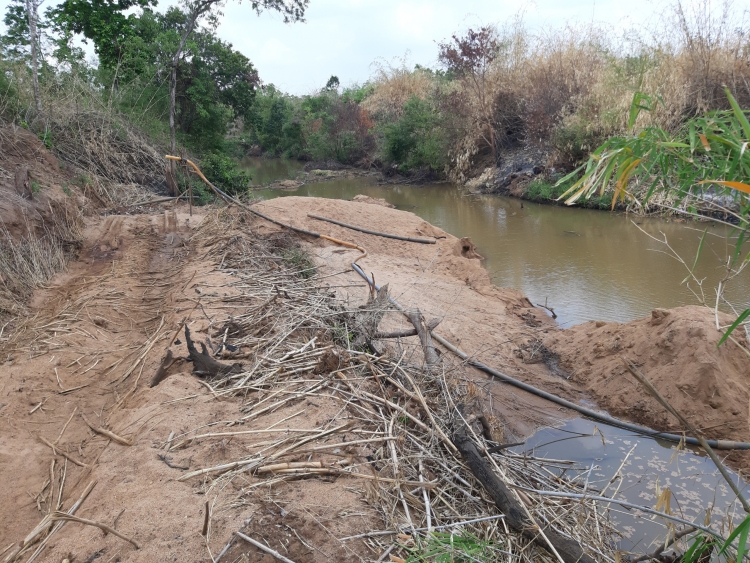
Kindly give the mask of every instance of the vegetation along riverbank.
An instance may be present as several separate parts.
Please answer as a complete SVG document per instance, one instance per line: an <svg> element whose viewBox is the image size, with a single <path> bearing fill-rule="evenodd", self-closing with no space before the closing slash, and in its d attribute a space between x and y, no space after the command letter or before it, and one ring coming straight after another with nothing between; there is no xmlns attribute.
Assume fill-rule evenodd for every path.
<svg viewBox="0 0 750 563"><path fill-rule="evenodd" d="M1 489L0 562L285 561L581 563L739 561L749 556L750 506L745 491L750 463L750 313L744 288L750 266L750 45L742 6L673 2L653 29L620 30L591 23L534 31L520 17L497 25L469 25L437 41L437 59L429 67L402 60L376 62L369 81L345 84L335 75L306 95L291 94L262 79L250 58L220 36L224 1L193 0L166 8L151 0L65 0L42 7L40 0L8 1L0 45L0 474L7 485ZM582 310L574 322L559 322L554 303L519 290L533 248L563 257L543 267L568 271L570 301L608 300L606 311L624 309L625 285L637 278L597 275L597 251L606 248L613 268L634 240L646 240L679 274L670 308L655 305L603 319ZM529 213L518 200L504 207L485 204L494 194L626 212L612 247L589 245L610 223L591 221L592 211L569 212L593 228L539 227L546 215ZM467 205L445 198L429 220L415 204L399 207L364 187L382 183L395 193L411 183L435 182ZM248 15L267 12L296 27L310 14L308 0L262 0L246 5ZM477 207L495 247L517 246L513 259L487 259L472 239ZM553 425L571 441L564 458L546 455L539 431ZM683 230L660 229L640 215L661 213L700 219ZM287 171L263 181L255 159L282 159ZM647 261L635 260L642 289L654 293ZM611 462L604 470L603 454L573 441L594 434ZM643 457L643 441L668 449L668 459ZM441 229L449 205L457 227ZM572 265L573 241L585 260ZM491 283L500 268L508 288Z"/></svg>

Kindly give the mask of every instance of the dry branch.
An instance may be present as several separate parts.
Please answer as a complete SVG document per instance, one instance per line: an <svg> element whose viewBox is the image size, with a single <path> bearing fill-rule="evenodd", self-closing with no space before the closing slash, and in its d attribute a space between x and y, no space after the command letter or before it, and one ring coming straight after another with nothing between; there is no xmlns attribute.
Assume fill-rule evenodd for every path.
<svg viewBox="0 0 750 563"><path fill-rule="evenodd" d="M547 543L540 534L539 528L530 521L521 505L514 497L510 490L495 473L488 462L482 457L473 441L469 436L464 423L459 421L453 434L453 441L473 474L491 496L497 507L505 516L505 520L511 528L533 541L543 548L548 549ZM549 526L545 526L542 530L543 534L566 563L595 563L594 559L584 553L579 544L573 540L563 536Z"/></svg>

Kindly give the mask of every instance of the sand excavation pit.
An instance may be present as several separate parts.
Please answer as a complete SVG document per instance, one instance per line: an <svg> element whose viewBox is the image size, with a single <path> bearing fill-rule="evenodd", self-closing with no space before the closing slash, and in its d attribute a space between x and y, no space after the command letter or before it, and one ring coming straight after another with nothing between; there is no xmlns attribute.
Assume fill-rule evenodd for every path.
<svg viewBox="0 0 750 563"><path fill-rule="evenodd" d="M13 516L0 530L2 561L262 561L405 560L414 550L451 550L451 532L462 536L488 560L552 561L549 540L589 561L613 558L613 535L604 515L583 520L565 501L507 489L517 511L503 517L488 489L474 476L453 443L456 429L463 429L464 446L481 450L498 445L499 435L483 433L481 391L467 379L464 366L447 357L428 370L413 350L385 344L383 356L351 348L354 341L369 330L359 321L372 305L370 288L359 282L356 303L343 301L337 291L348 282L314 268L295 237L277 232L262 234L263 223L231 209L208 210L193 216L170 207L160 214L103 217L90 222L80 257L33 298L31 313L2 345L0 471L8 484L0 493L0 501ZM560 490L561 485L550 482L542 460L516 460L500 451L487 458L505 486ZM188 336L197 349L228 368L215 374L194 374L187 347ZM568 493L583 490L585 469L571 467L571 480L562 486ZM583 501L591 514L597 513L593 502ZM469 426L456 413L460 403ZM528 532L540 525L546 534Z"/></svg>

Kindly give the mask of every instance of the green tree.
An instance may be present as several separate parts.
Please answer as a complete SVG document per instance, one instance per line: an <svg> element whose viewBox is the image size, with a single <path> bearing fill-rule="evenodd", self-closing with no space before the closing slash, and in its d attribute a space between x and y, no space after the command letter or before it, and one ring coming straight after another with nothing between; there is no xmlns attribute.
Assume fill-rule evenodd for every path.
<svg viewBox="0 0 750 563"><path fill-rule="evenodd" d="M446 142L440 126L441 122L441 115L432 107L429 102L414 96L404 105L402 117L394 122L383 125L384 149L386 160L397 163L404 172L411 169L427 167L435 172L441 171L444 166L444 156L446 152Z"/></svg>
<svg viewBox="0 0 750 563"><path fill-rule="evenodd" d="M187 40L193 32L199 21L205 17L216 17L213 11L219 7L223 0L190 0L187 5L188 16L182 31L179 43L172 57L170 81L170 108L169 117L171 148L172 153L176 152L175 120L176 106L177 69L183 54ZM309 0L250 0L251 8L258 14L267 10L279 12L283 15L285 22L294 22L302 20Z"/></svg>
<svg viewBox="0 0 750 563"><path fill-rule="evenodd" d="M65 0L57 6L48 10L48 16L54 23L59 32L83 35L84 42L91 41L94 45L95 52L99 58L100 64L109 69L117 68L127 43L136 33L139 16L133 13L126 15L125 12L137 7L144 8L156 5L156 0Z"/></svg>

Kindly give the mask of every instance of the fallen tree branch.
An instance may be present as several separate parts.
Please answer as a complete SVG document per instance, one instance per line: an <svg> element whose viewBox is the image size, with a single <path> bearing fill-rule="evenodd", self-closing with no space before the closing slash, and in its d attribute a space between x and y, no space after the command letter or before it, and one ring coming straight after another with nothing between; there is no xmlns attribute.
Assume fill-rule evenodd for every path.
<svg viewBox="0 0 750 563"><path fill-rule="evenodd" d="M191 337L189 328L185 325L185 337L190 359L193 363L193 374L215 376L241 373L242 369L241 364L237 363L231 365L220 362L210 356L204 343L200 343L203 352L198 352Z"/></svg>
<svg viewBox="0 0 750 563"><path fill-rule="evenodd" d="M563 536L547 525L540 530L527 516L521 505L514 497L510 490L493 471L489 463L482 457L473 441L469 436L464 423L459 419L452 437L453 441L472 473L490 495L498 509L504 514L508 526L545 549L549 547L544 537L566 563L595 563L594 559L584 553L580 545L572 539Z"/></svg>
<svg viewBox="0 0 750 563"><path fill-rule="evenodd" d="M437 325L433 320L428 327L419 308L411 311L404 311L403 313L414 327L421 344L424 354L426 363L429 369L438 364L439 358L436 350L432 342L430 331L434 329Z"/></svg>
<svg viewBox="0 0 750 563"><path fill-rule="evenodd" d="M399 331L391 332L376 332L372 339L387 339L402 338L419 335L418 334L415 328L410 330Z"/></svg>

